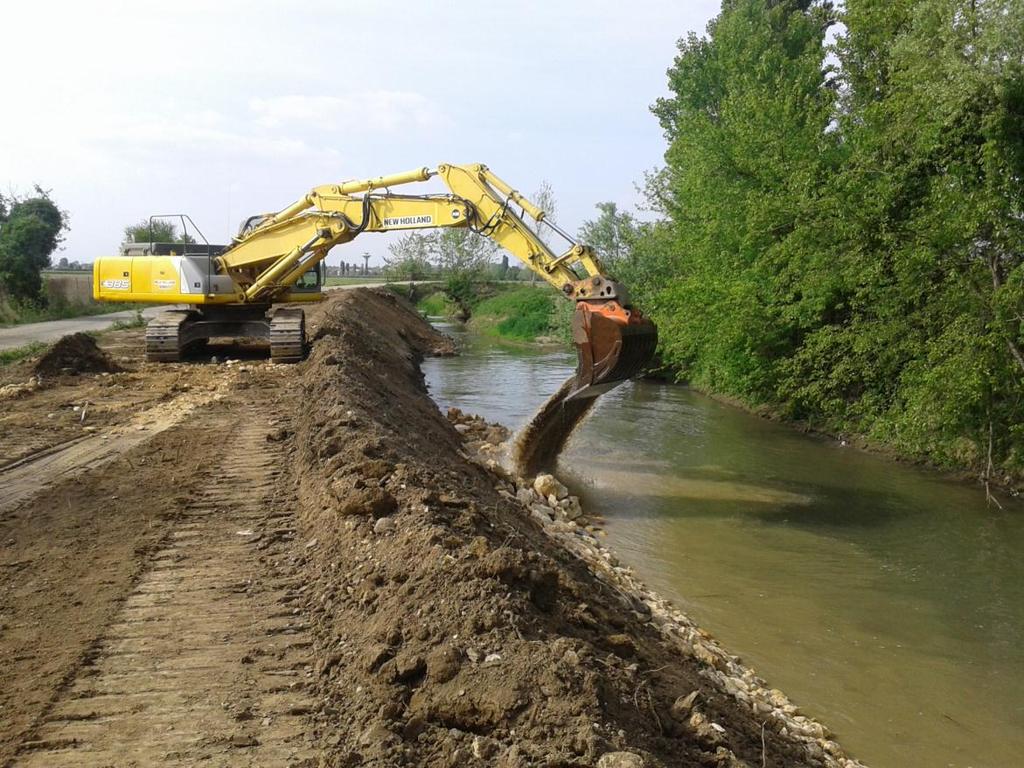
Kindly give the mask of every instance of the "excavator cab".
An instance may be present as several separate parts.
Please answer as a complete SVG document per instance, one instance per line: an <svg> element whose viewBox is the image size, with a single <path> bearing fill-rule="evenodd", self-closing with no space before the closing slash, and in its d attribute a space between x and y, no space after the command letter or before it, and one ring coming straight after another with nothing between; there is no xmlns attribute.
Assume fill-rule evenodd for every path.
<svg viewBox="0 0 1024 768"><path fill-rule="evenodd" d="M578 302L572 325L572 334L578 357L575 385L567 399L583 399L600 395L639 373L653 357L657 344L657 330L655 325L636 310L624 308L616 302L592 303L584 300Z"/></svg>
<svg viewBox="0 0 1024 768"><path fill-rule="evenodd" d="M291 289L293 293L320 293L325 282L324 277L324 273L323 262L319 262L311 269L305 272L299 280L293 285Z"/></svg>

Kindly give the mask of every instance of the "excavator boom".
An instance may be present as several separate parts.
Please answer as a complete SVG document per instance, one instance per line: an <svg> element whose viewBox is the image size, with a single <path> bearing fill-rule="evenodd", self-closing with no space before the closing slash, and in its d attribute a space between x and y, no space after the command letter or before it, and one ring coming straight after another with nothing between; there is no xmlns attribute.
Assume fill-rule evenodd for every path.
<svg viewBox="0 0 1024 768"><path fill-rule="evenodd" d="M248 328L257 327L250 311L288 301L319 296L297 294L294 286L321 263L334 246L348 242L363 233L460 226L488 237L577 304L572 333L579 357L573 398L597 395L639 372L653 355L657 338L655 326L632 306L623 287L607 277L591 248L575 241L547 219L546 213L482 165L441 164L434 171L425 167L398 174L317 187L279 212L250 218L232 243L206 259L207 276L201 276L203 261L184 253L165 263L135 264L148 256L99 259L94 270L94 295L98 300L188 303L215 320L199 320L184 314L165 320L181 340L197 340L208 334L197 327L201 321L221 330L227 314L249 308ZM445 183L448 194L412 195L394 193L392 189L436 177ZM565 240L568 248L560 254L553 252L535 230L545 225ZM287 360L294 359L295 341L290 339Z"/></svg>

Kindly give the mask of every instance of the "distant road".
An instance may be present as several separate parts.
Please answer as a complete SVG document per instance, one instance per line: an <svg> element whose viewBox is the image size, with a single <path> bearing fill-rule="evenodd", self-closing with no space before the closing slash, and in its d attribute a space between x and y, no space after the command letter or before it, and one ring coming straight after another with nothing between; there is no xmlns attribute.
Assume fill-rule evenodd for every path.
<svg viewBox="0 0 1024 768"><path fill-rule="evenodd" d="M56 340L65 335L80 332L104 331L118 321L129 321L134 319L135 311L127 310L113 313L19 325L8 328L0 328L0 350L24 346L35 342L48 343ZM149 318L161 311L162 307L150 307L143 310L143 316Z"/></svg>
<svg viewBox="0 0 1024 768"><path fill-rule="evenodd" d="M19 325L8 328L0 328L0 350L24 346L35 342L48 343L56 340L65 335L78 332L94 332L106 330L118 321L128 321L134 319L135 311L127 310L105 314ZM377 287L387 285L383 282L330 286L324 290L343 290L361 287ZM158 306L145 308L142 313L145 318L150 318L167 307Z"/></svg>
<svg viewBox="0 0 1024 768"><path fill-rule="evenodd" d="M367 282L365 283L356 283L336 285L325 285L323 288L324 291L342 290L357 288L369 288L382 287L387 285L390 283L382 282Z"/></svg>

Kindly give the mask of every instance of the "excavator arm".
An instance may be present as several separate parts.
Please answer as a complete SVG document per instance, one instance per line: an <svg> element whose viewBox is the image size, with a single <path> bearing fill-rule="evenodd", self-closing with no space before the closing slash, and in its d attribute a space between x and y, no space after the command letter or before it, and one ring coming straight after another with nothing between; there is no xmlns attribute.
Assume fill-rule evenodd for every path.
<svg viewBox="0 0 1024 768"><path fill-rule="evenodd" d="M167 310L147 328L147 358L153 360L177 360L183 351L218 336L235 335L269 338L272 359L291 362L302 358L305 347L303 312L292 308L272 308L276 304L320 298L320 292L296 289L300 280L336 247L365 233L448 227L465 227L494 241L577 305L572 329L579 362L573 397L595 396L637 373L653 355L657 339L655 326L632 306L625 288L606 276L595 254L547 220L547 214L482 165L439 165L434 171L425 167L399 174L317 187L279 212L250 217L227 247L167 244L133 244L145 250L94 262L94 296L97 300L190 304L189 310ZM449 188L446 194L413 195L394 190L437 177ZM567 242L563 253L554 253L536 231L545 225Z"/></svg>
<svg viewBox="0 0 1024 768"><path fill-rule="evenodd" d="M247 304L278 300L307 272L325 258L332 247L350 241L362 233L445 227L464 227L488 237L576 303L572 337L579 357L573 397L596 396L639 372L652 356L657 343L656 327L631 305L625 288L606 276L595 254L547 220L547 214L490 171L485 165L440 165L434 170L423 168L399 174L317 187L285 209L255 219L218 258L218 271L230 276L239 289L239 300ZM449 188L449 195L405 195L392 192L393 188L424 181L436 176ZM567 242L566 251L556 255L527 222L527 216L538 226L548 226Z"/></svg>

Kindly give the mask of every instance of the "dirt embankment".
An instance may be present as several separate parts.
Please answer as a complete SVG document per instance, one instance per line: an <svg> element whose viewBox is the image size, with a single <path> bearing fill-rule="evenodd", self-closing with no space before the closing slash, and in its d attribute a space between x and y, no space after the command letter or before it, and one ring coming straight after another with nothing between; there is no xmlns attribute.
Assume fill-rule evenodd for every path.
<svg viewBox="0 0 1024 768"><path fill-rule="evenodd" d="M300 517L309 559L308 603L316 645L318 686L327 706L321 734L329 765L669 766L789 766L826 764L822 750L795 740L770 717L757 718L751 707L716 683L714 659L701 660L664 632L639 594L550 536L515 497L516 487L466 458L462 437L428 399L416 359L444 343L391 295L360 291L332 300L302 379L303 409L294 434L300 478Z"/></svg>
<svg viewBox="0 0 1024 768"><path fill-rule="evenodd" d="M32 362L5 372L0 383L10 382L0 416L0 763L20 766L162 764L338 766L585 766L596 768L679 766L852 766L825 732L640 584L575 521L581 512L552 479L544 497L487 469L466 452L477 451L490 464L504 431L453 411L451 424L428 398L418 366L420 356L453 351L408 305L386 292L359 290L336 295L310 313L317 339L310 360L300 365L140 365L141 333L113 333L101 343L128 372L68 375L28 383ZM42 429L45 441L31 451L24 441Z"/></svg>

